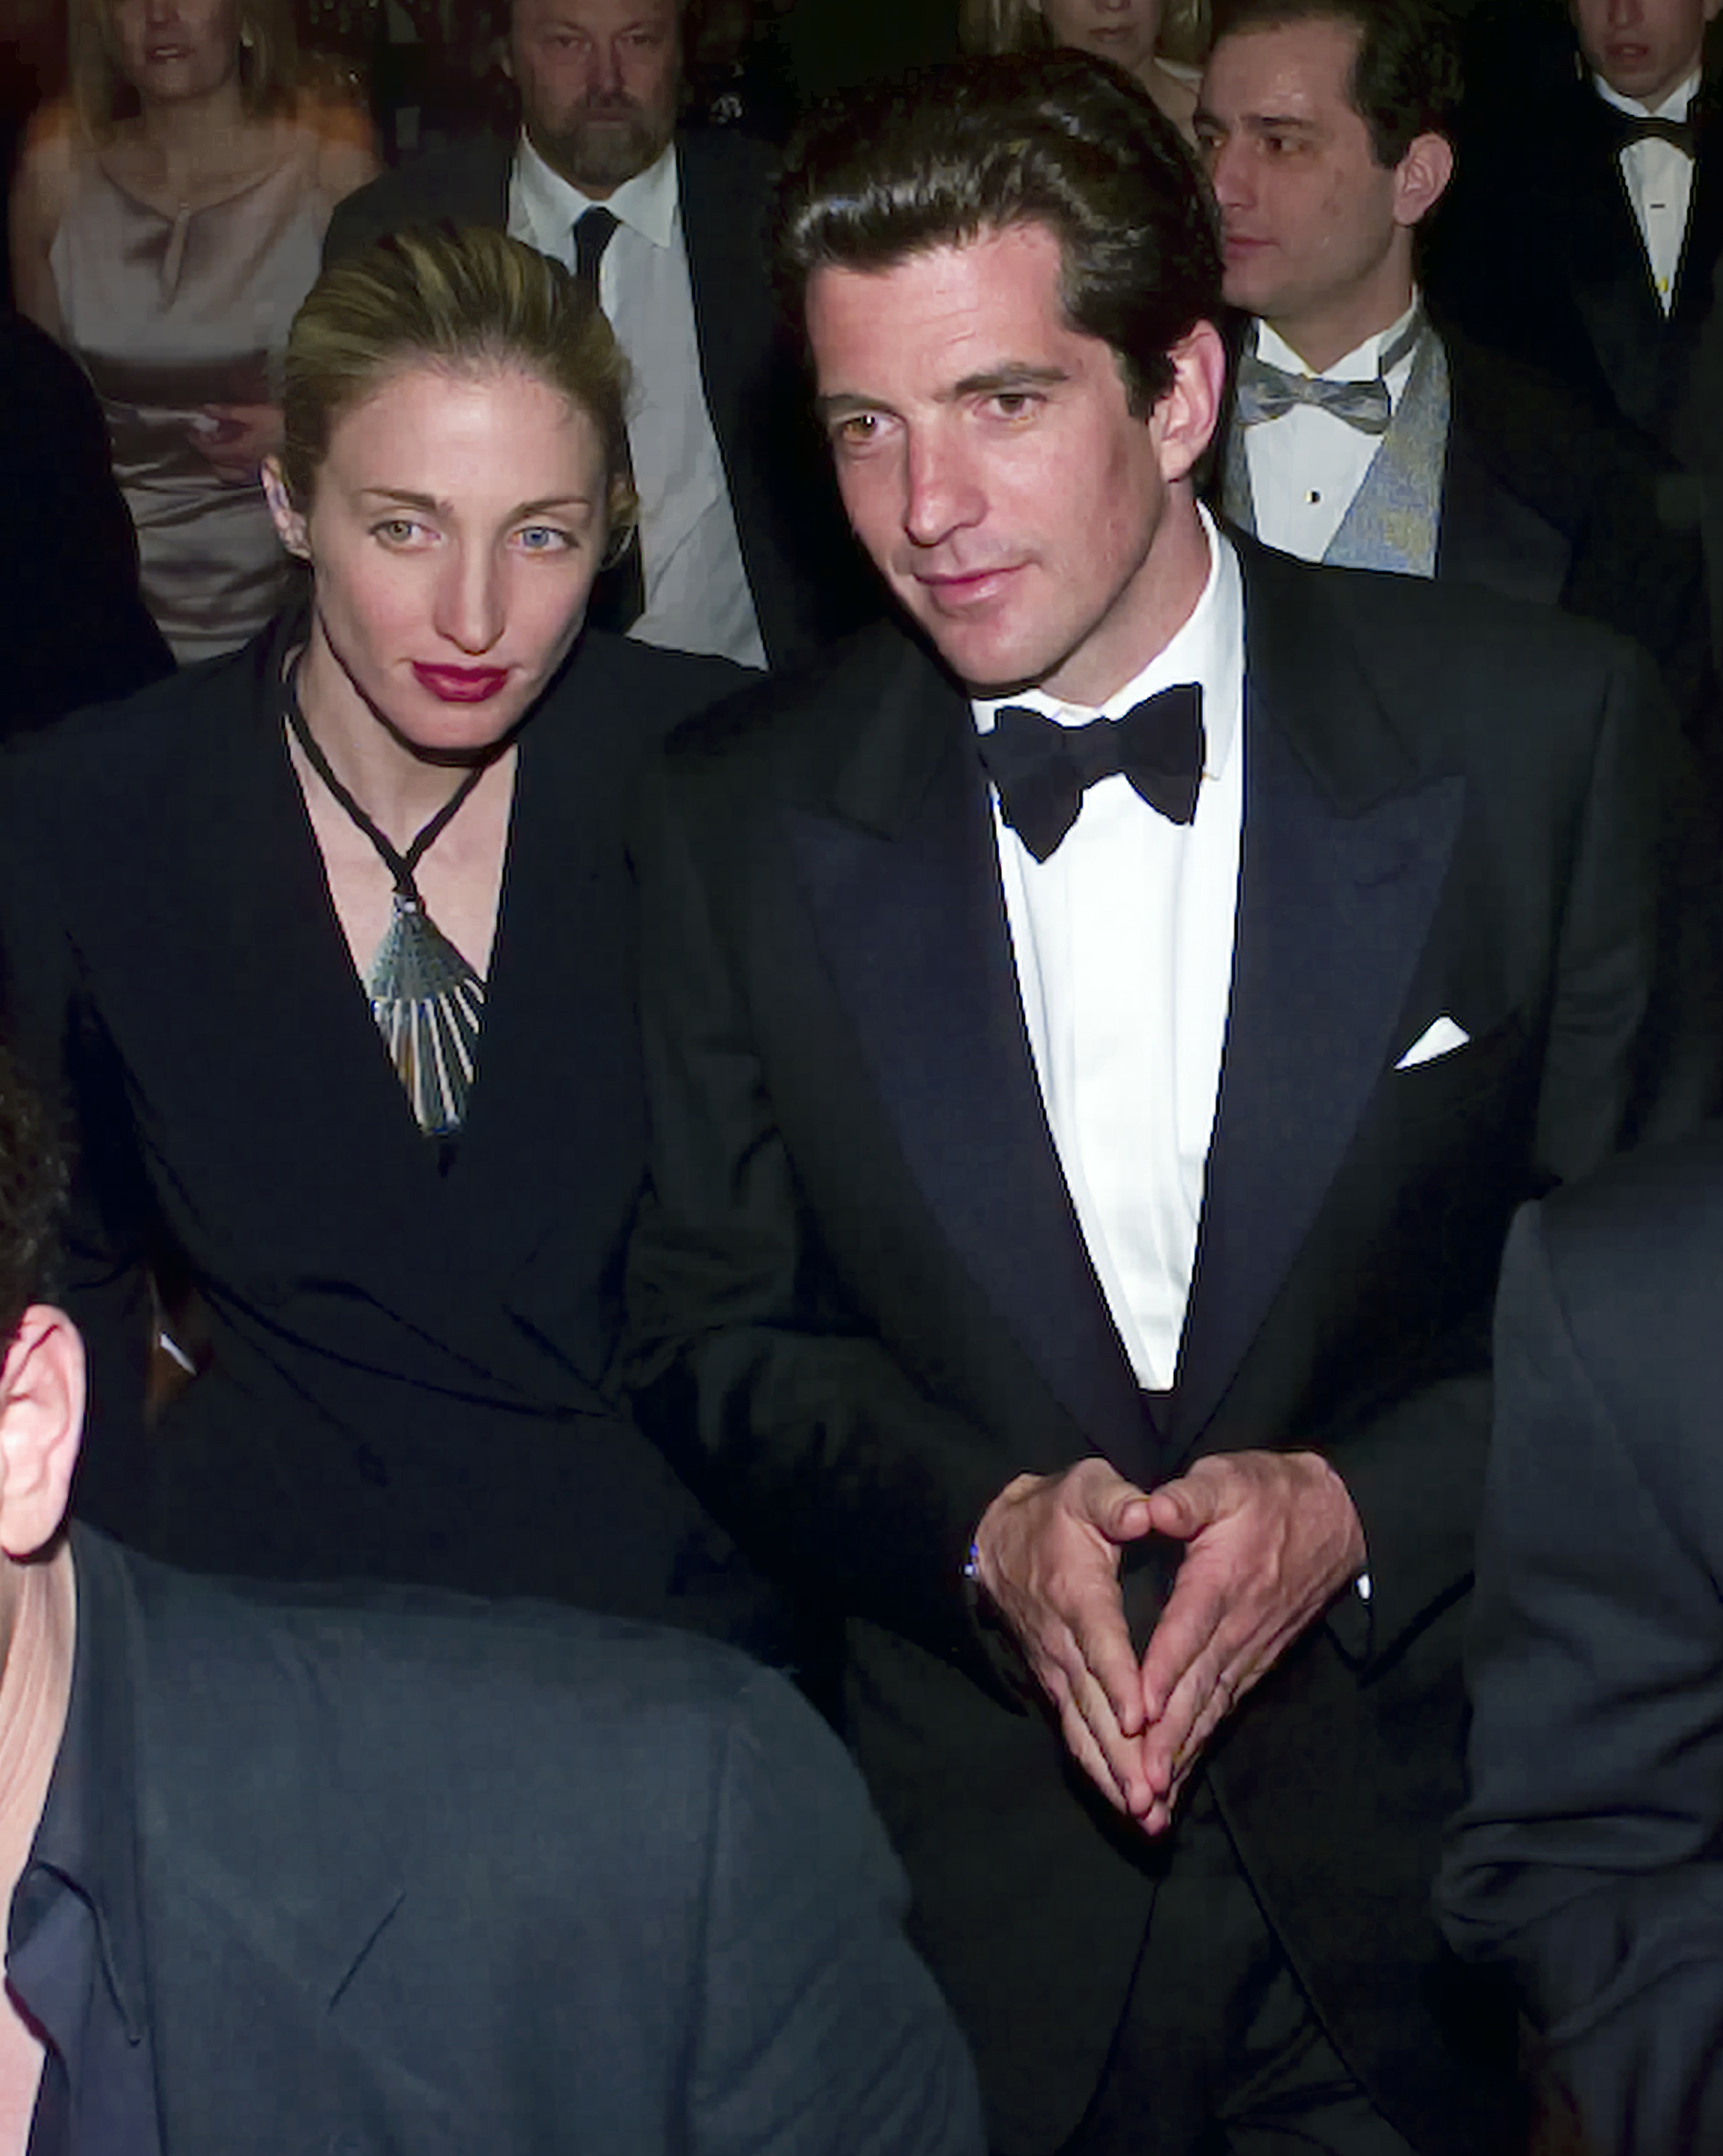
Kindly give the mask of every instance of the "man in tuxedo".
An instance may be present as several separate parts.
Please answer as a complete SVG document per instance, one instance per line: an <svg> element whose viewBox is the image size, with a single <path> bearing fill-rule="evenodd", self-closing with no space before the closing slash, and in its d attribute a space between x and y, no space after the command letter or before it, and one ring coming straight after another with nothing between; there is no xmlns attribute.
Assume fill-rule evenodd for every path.
<svg viewBox="0 0 1723 2156"><path fill-rule="evenodd" d="M594 621L662 645L777 665L855 624L872 605L863 570L843 525L776 320L763 265L763 222L771 159L764 147L731 131L676 131L681 68L680 0L515 0L510 21L509 60L522 109L517 140L483 136L381 177L338 205L325 244L329 261L403 227L440 220L503 226L594 285L633 370L629 432L640 506L638 545L599 580L589 612Z"/></svg>
<svg viewBox="0 0 1723 2156"><path fill-rule="evenodd" d="M1222 399L1218 248L1209 201L1180 141L1134 81L1075 53L985 60L853 99L792 157L779 211L781 270L803 296L823 413L849 514L907 618L682 731L638 829L653 1183L630 1249L631 1375L640 1413L748 1543L848 1618L851 1715L862 1762L913 1876L917 1933L977 2050L995 2146L1007 2156L1299 2144L1350 2152L1477 2150L1491 2132L1493 2019L1442 1952L1427 1908L1442 1820L1460 1796L1459 1627L1487 1432L1488 1306L1514 1205L1713 1096L1715 1040L1680 1043L1662 977L1664 781L1671 723L1637 654L1587 625L1462 589L1318 570L1225 538L1197 506L1191 478Z"/></svg>
<svg viewBox="0 0 1723 2156"><path fill-rule="evenodd" d="M8 1904L6 2009L0 2010L0 2148L188 2156L294 2151L721 2153L767 2148L817 2156L981 2156L974 2077L947 2011L901 1936L902 1878L837 1743L781 1680L729 1650L620 1620L425 1595L359 1602L308 1592L278 1606L174 1573L63 1522L84 1400L82 1347L68 1318L41 1299L61 1184L44 1120L0 1060L0 1878Z"/></svg>
<svg viewBox="0 0 1723 2156"><path fill-rule="evenodd" d="M1723 1452L1717 1444L1716 1338L1723 1317L1723 1135L1715 1131L1638 1157L1522 1215L1508 1246L1496 1324L1496 1423L1480 1534L1468 1670L1475 1704L1470 1802L1457 1825L1443 1881L1448 1932L1460 1952L1515 1972L1557 2078L1576 2105L1584 2150L1676 2156L1723 2147Z"/></svg>
<svg viewBox="0 0 1723 2156"><path fill-rule="evenodd" d="M1248 316L1232 408L1220 451L1219 499L1233 524L1301 558L1453 579L1569 608L1646 642L1685 707L1696 708L1708 685L1704 597L1697 532L1669 532L1659 521L1656 490L1672 461L1560 385L1428 321L1416 279L1416 244L1449 184L1460 77L1455 40L1445 15L1428 0L1241 0L1225 13L1202 85L1196 124L1223 217L1226 300Z"/></svg>
<svg viewBox="0 0 1723 2156"><path fill-rule="evenodd" d="M1569 0L1578 45L1571 79L1503 107L1467 137L1467 154L1427 267L1431 292L1477 339L1526 359L1660 442L1671 442L1696 342L1713 307L1713 268L1723 249L1723 145L1716 138L1713 95L1701 69L1706 28L1719 0Z"/></svg>

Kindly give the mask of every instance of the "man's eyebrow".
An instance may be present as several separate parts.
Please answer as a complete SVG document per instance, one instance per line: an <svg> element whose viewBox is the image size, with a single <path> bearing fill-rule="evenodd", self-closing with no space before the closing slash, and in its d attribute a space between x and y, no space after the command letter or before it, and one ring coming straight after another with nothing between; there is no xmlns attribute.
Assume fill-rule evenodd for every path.
<svg viewBox="0 0 1723 2156"><path fill-rule="evenodd" d="M815 399L815 410L822 422L843 414L887 409L880 400L871 398L861 393L840 391L818 395Z"/></svg>
<svg viewBox="0 0 1723 2156"><path fill-rule="evenodd" d="M1007 362L994 367L982 370L959 379L949 393L954 397L967 397L1042 387L1056 386L1070 379L1068 370L1057 366L1036 366L1026 363Z"/></svg>
<svg viewBox="0 0 1723 2156"><path fill-rule="evenodd" d="M1255 133L1294 131L1304 135L1317 132L1317 123L1309 117L1295 114L1283 115L1268 112L1247 114L1242 116L1240 125Z"/></svg>
<svg viewBox="0 0 1723 2156"><path fill-rule="evenodd" d="M1057 385L1070 380L1069 370L1055 365L1036 366L1026 362L1004 362L962 377L939 393L936 401L948 403L964 398ZM822 421L867 412L884 412L892 408L884 400L871 398L863 393L838 391L817 396L815 407Z"/></svg>

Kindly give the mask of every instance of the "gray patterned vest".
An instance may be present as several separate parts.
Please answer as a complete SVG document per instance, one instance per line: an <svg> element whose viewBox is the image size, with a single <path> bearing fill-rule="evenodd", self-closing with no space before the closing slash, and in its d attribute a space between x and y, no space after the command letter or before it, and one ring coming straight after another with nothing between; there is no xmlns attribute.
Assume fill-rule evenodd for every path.
<svg viewBox="0 0 1723 2156"><path fill-rule="evenodd" d="M1449 372L1442 341L1427 328L1418 346L1409 378L1387 429L1334 538L1321 559L1327 564L1381 570L1430 578L1434 577L1450 413ZM1254 536L1256 526L1243 429L1235 424L1230 429L1224 459L1222 508L1230 522Z"/></svg>

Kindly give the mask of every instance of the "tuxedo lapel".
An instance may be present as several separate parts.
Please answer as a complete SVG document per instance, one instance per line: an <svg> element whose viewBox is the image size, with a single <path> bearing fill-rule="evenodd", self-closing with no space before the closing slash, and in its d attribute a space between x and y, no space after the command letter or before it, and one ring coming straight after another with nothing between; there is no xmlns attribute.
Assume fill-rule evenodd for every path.
<svg viewBox="0 0 1723 2156"><path fill-rule="evenodd" d="M990 798L963 699L909 644L871 712L856 712L857 744L825 812L795 814L791 834L796 867L825 959L898 1145L941 1236L1088 1438L1129 1475L1145 1471L1142 1399L1090 1264L1049 1133L1021 1006L999 873Z"/></svg>
<svg viewBox="0 0 1723 2156"><path fill-rule="evenodd" d="M1400 1015L1444 880L1462 807L1462 782L1451 778L1422 785L1316 583L1253 550L1247 552L1246 814L1232 983L1216 1119L1170 1435L1177 1452L1195 1442L1238 1366L1314 1222L1376 1086L1391 1065Z"/></svg>
<svg viewBox="0 0 1723 2156"><path fill-rule="evenodd" d="M1706 84L1695 99L1692 115L1697 126L1696 151L1687 227L1676 277L1671 321L1684 330L1697 330L1713 305L1713 270L1723 248L1723 116L1716 109L1715 88Z"/></svg>

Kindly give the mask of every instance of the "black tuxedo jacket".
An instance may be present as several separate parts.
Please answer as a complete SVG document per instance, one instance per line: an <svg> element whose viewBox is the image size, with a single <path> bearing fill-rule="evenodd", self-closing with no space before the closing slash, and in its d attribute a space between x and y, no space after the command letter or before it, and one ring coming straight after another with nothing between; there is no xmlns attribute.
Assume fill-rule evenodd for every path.
<svg viewBox="0 0 1723 2156"><path fill-rule="evenodd" d="M661 732L746 677L723 662L656 651L594 633L585 636L525 731L474 1091L451 1164L416 1127L347 949L284 742L275 636L39 737L0 770L0 941L8 1036L64 1104L80 1152L66 1299L90 1342L95 1388L78 1506L85 1517L157 1555L201 1569L276 1576L402 1578L486 1592L537 1591L635 1614L692 1614L702 1605L710 1529L645 1440L618 1413L607 1382L620 1319L621 1255L644 1168L645 1115L635 1009L634 897L620 830L642 762ZM147 1336L144 1270L194 1293L207 1324L209 1364L143 1440L138 1418Z"/></svg>
<svg viewBox="0 0 1723 2156"><path fill-rule="evenodd" d="M1457 1825L1443 1882L1448 1935L1466 1954L1512 1968L1581 2113L1587 2149L1669 2156L1723 2147L1723 1447L1719 1448L1716 1348L1723 1316L1723 1135L1715 1128L1683 1144L1651 1151L1522 1216L1508 1248L1497 1321L1497 1417L1482 1527L1468 1668L1475 1702L1470 1803Z"/></svg>
<svg viewBox="0 0 1723 2156"><path fill-rule="evenodd" d="M980 2156L974 2080L947 2011L901 1935L902 1879L837 1743L782 1680L725 1650L653 1629L524 1604L486 1607L443 1598L269 1604L213 1589L84 1534L76 1539L80 1687L95 1690L103 1806L126 1806L136 1831L136 1906L104 1911L124 2011L152 2047L162 2149L174 2156L366 2156L719 2155L766 2147L789 2156Z"/></svg>
<svg viewBox="0 0 1723 2156"><path fill-rule="evenodd" d="M1610 111L1587 80L1567 82L1536 105L1514 113L1494 136L1467 143L1453 192L1433 223L1423 270L1428 291L1443 309L1479 341L1512 353L1566 382L1596 408L1613 412L1658 441L1669 441L1697 338L1713 303L1711 270L1723 249L1723 141L1710 86L1695 101L1698 145L1687 231L1670 311L1666 318L1654 289L1639 230L1620 172Z"/></svg>
<svg viewBox="0 0 1723 2156"><path fill-rule="evenodd" d="M779 666L878 613L878 588L853 541L838 502L828 452L811 423L795 357L779 323L765 270L764 217L773 156L763 145L728 131L686 131L677 136L681 206L706 401L723 466L768 663ZM396 229L440 221L506 227L514 144L487 135L381 176L338 204L324 242L327 264Z"/></svg>
<svg viewBox="0 0 1723 2156"><path fill-rule="evenodd" d="M1314 1445L1335 1460L1362 1516L1375 1587L1367 1639L1316 1629L1235 1714L1211 1753L1219 1801L1265 1907L1349 2063L1419 2148L1477 2146L1465 2071L1437 2036L1444 1968L1427 1907L1440 1821L1459 1797L1458 1626L1486 1439L1487 1314L1500 1245L1518 1201L1592 1165L1648 1122L1690 1116L1715 1086L1715 1038L1678 1059L1663 1016L1663 774L1671 722L1629 649L1551 613L1402 579L1322 572L1251 548L1247 562L1246 805L1237 950L1216 1126L1175 1393L1151 1424L1094 1278L1049 1137L1016 989L989 802L964 698L908 635L882 629L795 681L771 685L678 735L640 837L653 1185L630 1253L638 1407L755 1547L849 1612L859 1745L917 1889L919 1934L976 2047L999 2148L1031 2156L1069 2135L1096 2082L1141 1938L1155 1859L1079 1787L1047 1725L1001 1700L959 1576L975 1522L1010 1478L1100 1452L1150 1481L1203 1450ZM1460 1050L1402 1070L1399 1061L1443 1015L1471 1036Z"/></svg>

